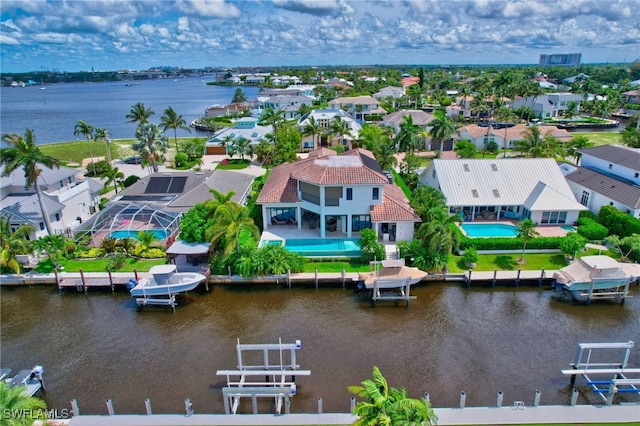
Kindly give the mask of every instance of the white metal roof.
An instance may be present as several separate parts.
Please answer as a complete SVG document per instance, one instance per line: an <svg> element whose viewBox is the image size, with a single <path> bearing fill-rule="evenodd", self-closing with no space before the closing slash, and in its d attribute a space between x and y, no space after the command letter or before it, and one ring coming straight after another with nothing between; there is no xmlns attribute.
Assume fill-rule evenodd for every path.
<svg viewBox="0 0 640 426"><path fill-rule="evenodd" d="M540 159L465 159L449 160L435 159L430 167L425 170L423 176L430 176L434 168L441 190L446 197L448 206L524 205L531 210L587 210L577 201L554 159Z"/></svg>

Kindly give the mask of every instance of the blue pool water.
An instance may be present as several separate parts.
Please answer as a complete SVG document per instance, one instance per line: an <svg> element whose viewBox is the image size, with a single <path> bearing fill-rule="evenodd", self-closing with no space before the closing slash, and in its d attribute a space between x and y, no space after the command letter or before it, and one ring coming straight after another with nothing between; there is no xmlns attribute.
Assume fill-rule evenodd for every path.
<svg viewBox="0 0 640 426"><path fill-rule="evenodd" d="M517 227L512 225L502 224L478 223L465 223L460 226L470 238L491 237L515 237L517 233Z"/></svg>
<svg viewBox="0 0 640 426"><path fill-rule="evenodd" d="M560 226L562 227L560 228L568 232L575 232L578 230L575 227L567 225L563 226Z"/></svg>
<svg viewBox="0 0 640 426"><path fill-rule="evenodd" d="M121 230L110 232L109 236L115 239L120 239L131 238L138 239L138 232L145 231L150 231L154 233L159 240L165 239L169 236L170 232L167 230L154 229L152 230Z"/></svg>
<svg viewBox="0 0 640 426"><path fill-rule="evenodd" d="M362 253L359 244L359 239L355 238L350 239L330 238L328 239L288 239L284 241L284 247L288 250L302 255L308 257L359 257ZM260 244L261 247L274 244L274 241L269 240L267 241L263 240Z"/></svg>

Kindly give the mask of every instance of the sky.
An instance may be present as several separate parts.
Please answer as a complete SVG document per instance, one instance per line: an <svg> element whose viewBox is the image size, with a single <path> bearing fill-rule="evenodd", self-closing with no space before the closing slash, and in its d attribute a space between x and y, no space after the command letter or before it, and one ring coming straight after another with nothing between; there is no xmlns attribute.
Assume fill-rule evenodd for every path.
<svg viewBox="0 0 640 426"><path fill-rule="evenodd" d="M0 47L2 72L114 70L172 66L185 68L254 66L416 64L429 65L500 64L537 64L541 53L582 53L582 63L631 62L640 58L640 0L237 0L152 0L136 1L106 0L1 0Z"/></svg>

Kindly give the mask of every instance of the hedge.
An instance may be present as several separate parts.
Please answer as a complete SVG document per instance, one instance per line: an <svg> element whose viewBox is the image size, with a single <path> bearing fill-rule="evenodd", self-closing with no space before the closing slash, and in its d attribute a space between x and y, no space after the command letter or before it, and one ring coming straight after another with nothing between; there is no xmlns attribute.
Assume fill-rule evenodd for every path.
<svg viewBox="0 0 640 426"><path fill-rule="evenodd" d="M578 227L577 232L584 237L591 241L598 240L602 240L609 234L609 230L604 226L593 220L587 217L581 217L578 221Z"/></svg>
<svg viewBox="0 0 640 426"><path fill-rule="evenodd" d="M473 238L463 237L460 242L460 249L464 250L469 247L472 247L479 251L482 250L522 250L524 242L521 238L498 237L496 238ZM527 242L526 248L533 250L560 249L560 243L565 237L537 237Z"/></svg>
<svg viewBox="0 0 640 426"><path fill-rule="evenodd" d="M621 238L635 234L640 234L640 220L630 215L625 213L614 207L610 206L602 206L599 212L598 221L600 224L608 229L609 235L617 235Z"/></svg>

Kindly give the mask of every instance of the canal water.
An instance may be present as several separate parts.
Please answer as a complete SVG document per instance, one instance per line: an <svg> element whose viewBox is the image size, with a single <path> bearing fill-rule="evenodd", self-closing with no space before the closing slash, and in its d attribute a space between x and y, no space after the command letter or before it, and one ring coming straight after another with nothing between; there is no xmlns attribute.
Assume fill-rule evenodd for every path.
<svg viewBox="0 0 640 426"><path fill-rule="evenodd" d="M184 398L191 398L196 413L223 413L222 378L215 375L217 369L236 369L236 342L251 343L303 342L297 356L301 368L311 370L311 376L297 378L298 393L291 401L291 412L314 412L317 408L317 399L322 396L324 412L348 412L351 395L346 388L371 377L373 366L378 366L392 387L406 387L410 396L418 397L428 391L435 407L457 407L461 390L466 392L466 406L494 405L498 389L504 392L504 404L519 400L531 405L536 388L542 392L541 404L569 404L571 390L568 378L560 373L573 361L578 342L639 342L640 297L629 298L625 305L600 301L589 306L568 304L553 300L551 289L532 287L466 288L458 284L432 283L411 289L416 298L408 307L379 303L375 309L363 295L341 288L285 288L277 286L218 286L208 292L194 292L174 313L158 308L147 308L139 313L128 294L58 292L51 288L1 288L1 367L17 370L43 365L48 408L70 408L69 401L76 397L82 414L107 414L105 400L111 398L117 413L145 413L144 399L150 398L154 413L184 413ZM578 379L581 403L600 403L599 399ZM640 347L631 354L630 366L640 366ZM260 412L271 412L271 403L260 402ZM636 400L630 395L617 395L615 401ZM242 403L240 411L251 412L250 400Z"/></svg>

